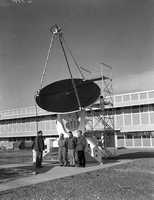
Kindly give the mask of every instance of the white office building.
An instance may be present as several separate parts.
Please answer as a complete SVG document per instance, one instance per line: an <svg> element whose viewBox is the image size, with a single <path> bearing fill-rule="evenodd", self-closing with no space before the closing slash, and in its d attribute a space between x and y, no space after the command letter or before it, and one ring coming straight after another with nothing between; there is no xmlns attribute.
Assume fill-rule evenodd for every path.
<svg viewBox="0 0 154 200"><path fill-rule="evenodd" d="M154 148L154 90L146 91L131 93L122 94L114 95L113 99L114 99L113 113L114 119L114 128L115 132L114 137L115 142L114 143L115 147L140 148ZM56 114L47 112L41 109L38 109L38 117L36 117L35 105L30 107L20 108L0 111L0 143L9 141L13 141L23 139L30 139L35 136L38 129L43 131L45 137L50 137L54 141L58 136L56 128ZM97 123L97 127L89 124L96 120L95 117L90 117L95 119L87 121L86 127L87 131L95 130L102 131L103 129L101 122ZM110 109L105 112L109 115Z"/></svg>

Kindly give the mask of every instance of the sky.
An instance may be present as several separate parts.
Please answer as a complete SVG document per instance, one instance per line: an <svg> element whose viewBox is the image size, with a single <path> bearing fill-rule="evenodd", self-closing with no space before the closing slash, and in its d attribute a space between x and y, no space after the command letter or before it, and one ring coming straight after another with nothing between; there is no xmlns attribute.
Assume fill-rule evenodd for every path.
<svg viewBox="0 0 154 200"><path fill-rule="evenodd" d="M0 110L9 109L19 107L24 107L34 105L34 96L40 87L40 80L44 66L51 38L51 34L50 29L54 24L58 24L62 29L67 46L71 49L72 53L79 65L91 71L91 74L85 72L85 77L94 76L100 74L101 63L104 62L112 67L113 89L115 94L154 89L154 0L102 0L41 0L0 0ZM48 61L47 70L44 79L44 86L55 81L70 77L59 41L55 39L51 50L51 54ZM70 56L67 51L68 58L71 68L74 77L80 77Z"/></svg>

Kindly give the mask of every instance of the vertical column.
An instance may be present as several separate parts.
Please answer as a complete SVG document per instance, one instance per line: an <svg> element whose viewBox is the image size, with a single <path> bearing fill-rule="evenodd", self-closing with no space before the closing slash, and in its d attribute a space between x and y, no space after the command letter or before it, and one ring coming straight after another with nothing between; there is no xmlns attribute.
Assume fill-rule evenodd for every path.
<svg viewBox="0 0 154 200"><path fill-rule="evenodd" d="M139 104L139 125L142 125L141 114L141 108Z"/></svg>
<svg viewBox="0 0 154 200"><path fill-rule="evenodd" d="M95 118L94 120L95 117L93 113L92 115L92 130L94 130L95 124ZM93 112L93 111L92 110L92 112Z"/></svg>
<svg viewBox="0 0 154 200"><path fill-rule="evenodd" d="M114 135L115 139L115 148L119 147L118 146L117 135L116 131Z"/></svg>
<svg viewBox="0 0 154 200"><path fill-rule="evenodd" d="M152 125L151 124L150 117L150 105L148 103L148 126Z"/></svg>
<svg viewBox="0 0 154 200"><path fill-rule="evenodd" d="M124 116L125 116L124 112L122 112L122 127L125 131L126 126L125 128L125 120Z"/></svg>
<svg viewBox="0 0 154 200"><path fill-rule="evenodd" d="M150 147L152 147L152 135L150 133Z"/></svg>
<svg viewBox="0 0 154 200"><path fill-rule="evenodd" d="M143 147L143 136L141 134L141 147Z"/></svg>
<svg viewBox="0 0 154 200"><path fill-rule="evenodd" d="M132 137L132 147L135 147L134 134Z"/></svg>
<svg viewBox="0 0 154 200"><path fill-rule="evenodd" d="M132 106L130 108L131 122L131 126L130 124L131 128L133 125L133 117Z"/></svg>
<svg viewBox="0 0 154 200"><path fill-rule="evenodd" d="M124 132L124 147L126 147L126 137Z"/></svg>

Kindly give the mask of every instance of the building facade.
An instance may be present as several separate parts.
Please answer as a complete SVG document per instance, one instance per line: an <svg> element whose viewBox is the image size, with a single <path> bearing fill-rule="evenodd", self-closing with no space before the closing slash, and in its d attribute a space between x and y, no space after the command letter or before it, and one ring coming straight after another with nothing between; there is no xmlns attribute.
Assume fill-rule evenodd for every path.
<svg viewBox="0 0 154 200"><path fill-rule="evenodd" d="M117 95L114 96L114 100L115 104L114 104L115 126L115 130L119 130L119 134L117 136L117 146L134 147L154 147L154 91L152 90L150 91L144 91L140 92Z"/></svg>
<svg viewBox="0 0 154 200"><path fill-rule="evenodd" d="M115 147L140 148L154 148L154 90L149 91L145 91L132 93L113 95L114 102L112 113L114 118L115 140ZM37 130L42 130L45 137L49 137L54 141L58 136L56 128L56 117L57 117L55 113L50 113L38 108L38 115L36 118L36 113L35 106L30 106L32 107L19 108L8 110L0 111L0 143L9 141L13 141L23 139L29 140L37 134ZM99 113L99 108L97 112L94 116L87 114L86 131L102 131L104 127L102 121L98 119ZM106 117L111 115L111 109L106 109L105 113Z"/></svg>

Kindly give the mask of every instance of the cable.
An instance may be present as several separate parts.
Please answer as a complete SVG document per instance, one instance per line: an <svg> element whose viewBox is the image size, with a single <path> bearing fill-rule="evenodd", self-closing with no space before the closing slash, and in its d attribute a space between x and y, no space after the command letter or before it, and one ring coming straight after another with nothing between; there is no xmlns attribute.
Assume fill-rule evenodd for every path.
<svg viewBox="0 0 154 200"><path fill-rule="evenodd" d="M71 72L71 71L68 61L65 50L63 45L62 38L62 33L60 33L59 36L59 40L63 51L64 55L67 65L71 78L73 87L75 94L78 104L80 111L82 109L80 101L78 94L78 92L74 81L73 76Z"/></svg>
<svg viewBox="0 0 154 200"><path fill-rule="evenodd" d="M40 88L42 89L43 85L43 83L46 71L49 57L50 55L51 50L53 43L54 35L53 33L51 38L49 47L47 55L45 62L44 67L41 78L41 84Z"/></svg>
<svg viewBox="0 0 154 200"><path fill-rule="evenodd" d="M51 50L53 44L53 40L55 35L58 35L59 39L62 49L67 65L69 72L69 73L71 77L73 87L77 101L80 111L82 109L80 101L78 94L78 93L73 77L66 54L65 49L63 44L63 40L66 43L63 36L60 28L55 24L55 25L51 27L52 36L51 38L49 47L47 55L44 66L41 78L41 84L40 89L42 89L43 85L43 83L46 71L49 58ZM85 79L84 75L82 73L80 68L72 54L72 53L68 46L65 44L69 52L72 57L72 58L80 73L83 79ZM37 106L35 106L36 108L36 115L38 114L37 111ZM35 97L36 99L36 96Z"/></svg>
<svg viewBox="0 0 154 200"><path fill-rule="evenodd" d="M38 111L36 102L36 98L37 94L34 95L35 103L35 110L36 124L36 134L38 134Z"/></svg>
<svg viewBox="0 0 154 200"><path fill-rule="evenodd" d="M41 77L41 79L40 83L41 81L40 88L41 90L43 86L43 83L46 71L49 58L52 46L53 46L53 41L55 33L53 33L51 38L49 48L47 54L47 55L44 66L43 71ZM35 107L36 121L36 131L38 135L38 111L36 101L36 97L38 94L40 90L36 92L38 93L34 95L35 103Z"/></svg>
<svg viewBox="0 0 154 200"><path fill-rule="evenodd" d="M85 78L81 70L81 68L78 64L71 51L71 50L66 43L66 42L63 36L62 35L63 42L64 40L65 45L67 48L76 66L83 80L85 80Z"/></svg>

